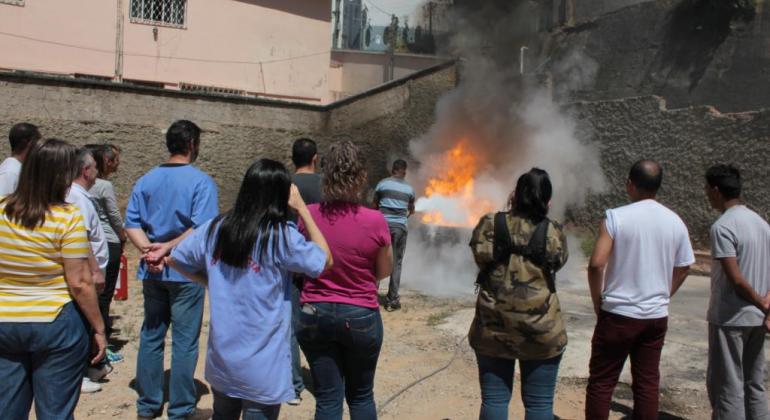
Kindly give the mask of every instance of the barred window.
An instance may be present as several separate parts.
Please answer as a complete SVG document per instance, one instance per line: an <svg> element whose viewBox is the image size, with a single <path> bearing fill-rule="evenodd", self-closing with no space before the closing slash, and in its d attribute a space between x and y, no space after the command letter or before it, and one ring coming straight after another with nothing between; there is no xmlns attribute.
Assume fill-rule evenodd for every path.
<svg viewBox="0 0 770 420"><path fill-rule="evenodd" d="M187 0L131 0L130 13L131 22L149 23L167 26L180 27L185 27L186 6Z"/></svg>
<svg viewBox="0 0 770 420"><path fill-rule="evenodd" d="M24 0L0 0L0 4L7 4L23 6L24 4Z"/></svg>

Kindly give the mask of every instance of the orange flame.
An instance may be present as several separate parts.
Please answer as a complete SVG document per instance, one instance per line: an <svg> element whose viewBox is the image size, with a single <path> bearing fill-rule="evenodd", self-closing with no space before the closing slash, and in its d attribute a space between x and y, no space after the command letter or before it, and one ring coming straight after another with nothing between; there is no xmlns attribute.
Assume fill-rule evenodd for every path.
<svg viewBox="0 0 770 420"><path fill-rule="evenodd" d="M430 197L438 195L457 201L458 206L462 208L466 214L464 221L450 220L439 210L431 210L424 213L421 219L423 223L443 226L464 227L471 227L475 225L480 217L492 210L493 204L488 200L476 197L474 193L474 183L478 168L478 157L468 146L468 141L463 139L456 146L445 153L442 159L443 172L434 177L429 179L425 188L425 197Z"/></svg>

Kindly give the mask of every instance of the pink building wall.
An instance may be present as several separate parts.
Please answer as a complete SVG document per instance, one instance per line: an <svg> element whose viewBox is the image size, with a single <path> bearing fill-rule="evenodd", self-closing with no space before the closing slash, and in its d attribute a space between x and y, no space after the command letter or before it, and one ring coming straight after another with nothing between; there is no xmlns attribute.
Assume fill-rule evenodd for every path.
<svg viewBox="0 0 770 420"><path fill-rule="evenodd" d="M0 1L0 68L68 74L84 74L113 78L119 73L124 80L156 82L178 89L182 83L231 89L261 96L325 103L330 97L328 82L331 42L331 0L188 0L184 28L131 22L129 10L131 0L25 0L23 7L4 4ZM122 65L116 65L116 47L119 43L118 5L122 13Z"/></svg>

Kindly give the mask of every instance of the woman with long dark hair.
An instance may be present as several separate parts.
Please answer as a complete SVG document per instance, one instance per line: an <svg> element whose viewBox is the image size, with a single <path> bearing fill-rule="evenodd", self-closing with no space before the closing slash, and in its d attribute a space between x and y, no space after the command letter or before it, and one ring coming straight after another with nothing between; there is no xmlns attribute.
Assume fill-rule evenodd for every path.
<svg viewBox="0 0 770 420"><path fill-rule="evenodd" d="M205 376L213 389L214 399L214 419L238 419L242 412L245 419L277 419L281 403L295 398L291 375L290 331L291 327L290 273L300 273L315 277L332 264L331 254L324 238L316 226L283 164L272 160L261 159L251 165L246 173L233 208L199 227L173 250L167 263L191 279L208 285L210 305L210 327ZM293 222L289 222L289 206L297 211L309 236L309 242L297 230Z"/></svg>
<svg viewBox="0 0 770 420"><path fill-rule="evenodd" d="M322 187L323 191L323 202L309 206L310 213L327 239L336 264L317 276L310 276L305 280L300 298L301 310L297 325L297 338L308 360L313 378L317 420L342 419L342 401L347 399L351 420L377 419L373 392L374 375L383 338L383 328L377 295L377 282L390 274L392 265L391 239L387 223L380 212L362 206L360 197L367 178L363 155L355 145L348 141L331 144L324 158Z"/></svg>
<svg viewBox="0 0 770 420"><path fill-rule="evenodd" d="M521 393L527 420L553 419L553 399L559 365L568 341L554 282L555 272L565 264L568 257L566 239L560 225L547 218L552 192L552 187L548 174L540 169L534 168L519 178L511 199L509 212L484 215L474 230L470 246L480 271L477 281L479 289L475 316L469 332L469 343L476 353L478 363L482 402L479 418L483 420L508 419L508 406L512 395L515 360L520 361Z"/></svg>
<svg viewBox="0 0 770 420"><path fill-rule="evenodd" d="M106 328L108 340L112 331L109 313L120 269L120 261L126 239L126 234L123 228L123 220L114 189L109 177L118 170L119 162L119 149L109 144L90 144L85 146L91 151L95 161L98 175L95 183L89 190L89 194L95 199L97 212L107 241L109 257L105 273L105 287L99 295L99 306ZM107 349L107 361L114 362L122 360L122 356Z"/></svg>
<svg viewBox="0 0 770 420"><path fill-rule="evenodd" d="M90 250L83 218L77 207L66 203L65 198L79 167L76 148L62 140L49 139L34 145L22 168L17 189L0 200L0 233L3 238L0 242L0 370L4 378L0 382L0 411L6 419L28 418L33 398L37 419L71 419L80 394L82 379L90 349L89 336L92 327L93 364L103 358L106 346L104 325L97 303L97 295L87 262Z"/></svg>

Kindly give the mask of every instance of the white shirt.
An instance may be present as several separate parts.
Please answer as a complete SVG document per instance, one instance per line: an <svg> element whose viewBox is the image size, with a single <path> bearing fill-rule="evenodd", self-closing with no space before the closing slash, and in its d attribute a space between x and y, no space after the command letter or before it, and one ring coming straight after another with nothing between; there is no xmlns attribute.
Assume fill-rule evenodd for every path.
<svg viewBox="0 0 770 420"><path fill-rule="evenodd" d="M18 184L22 163L14 157L7 157L0 165L0 196L8 195L14 192Z"/></svg>
<svg viewBox="0 0 770 420"><path fill-rule="evenodd" d="M73 182L66 198L66 202L76 205L80 210L87 230L87 234L91 249L101 270L105 270L109 258L107 241L91 196L83 187Z"/></svg>
<svg viewBox="0 0 770 420"><path fill-rule="evenodd" d="M608 312L637 319L654 319L668 316L668 307L671 293L673 268L688 266L695 262L687 228L678 215L655 200L642 200L622 207L607 210L605 223L608 233L613 239L613 247L606 271L604 289L602 297L602 309Z"/></svg>

